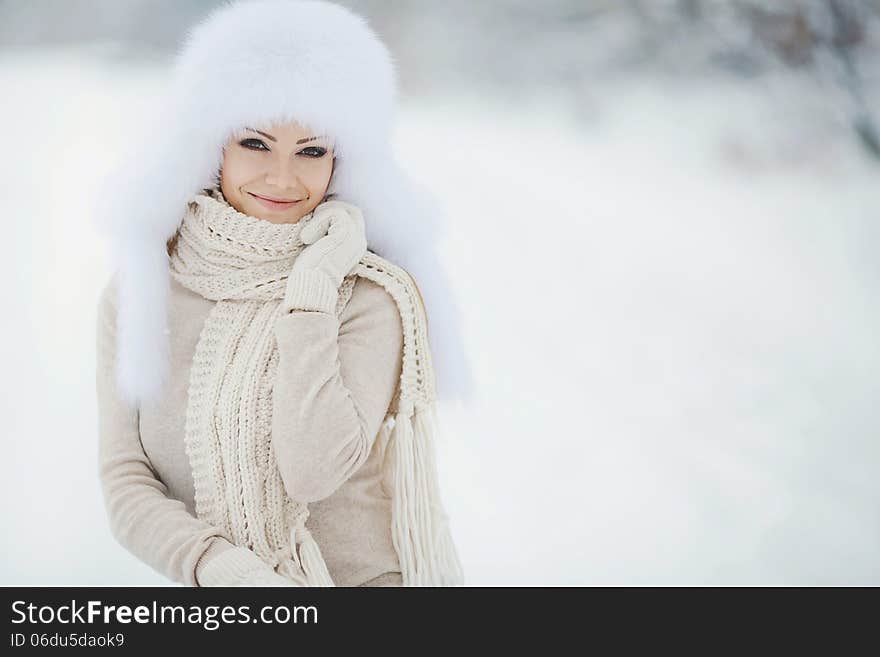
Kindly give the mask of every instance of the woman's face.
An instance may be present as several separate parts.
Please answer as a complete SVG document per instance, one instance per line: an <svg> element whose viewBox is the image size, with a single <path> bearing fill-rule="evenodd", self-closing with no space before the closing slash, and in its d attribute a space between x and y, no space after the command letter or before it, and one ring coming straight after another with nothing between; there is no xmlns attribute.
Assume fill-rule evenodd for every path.
<svg viewBox="0 0 880 657"><path fill-rule="evenodd" d="M232 137L225 147L221 175L221 190L227 200L237 211L275 223L296 223L323 201L333 171L334 157L332 142L328 136L318 135L312 130L297 123L286 123L266 128L264 132L247 127L240 137Z"/></svg>

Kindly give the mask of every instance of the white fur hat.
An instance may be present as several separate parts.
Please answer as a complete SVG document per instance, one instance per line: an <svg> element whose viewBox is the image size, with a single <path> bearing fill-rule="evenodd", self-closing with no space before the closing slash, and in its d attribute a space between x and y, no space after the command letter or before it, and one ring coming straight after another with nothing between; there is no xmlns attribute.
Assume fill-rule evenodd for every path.
<svg viewBox="0 0 880 657"><path fill-rule="evenodd" d="M368 248L407 270L419 286L425 303L439 398L468 398L472 386L457 324L458 313L435 247L439 237L438 203L397 165L392 149L393 114L396 102L396 72L388 50L363 18L338 5L318 0L240 0L224 3L188 32L174 64L167 93L122 166L107 179L94 214L100 227L110 235L118 281L117 378L121 394L133 405L156 398L166 381L168 366L167 300L170 282L166 244L180 225L188 198L214 184L228 139L246 126L266 127L277 122L297 121L332 137L336 162L328 193L360 207L365 217Z"/></svg>

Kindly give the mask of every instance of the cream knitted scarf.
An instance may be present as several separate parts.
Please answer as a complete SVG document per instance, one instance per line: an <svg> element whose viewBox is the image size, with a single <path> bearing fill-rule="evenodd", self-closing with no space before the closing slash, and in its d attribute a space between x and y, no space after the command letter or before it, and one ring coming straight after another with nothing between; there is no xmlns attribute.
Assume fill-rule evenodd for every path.
<svg viewBox="0 0 880 657"><path fill-rule="evenodd" d="M249 548L278 571L307 586L334 586L318 547L305 526L308 505L289 498L282 481L271 440L272 387L279 357L272 328L281 311L288 273L296 256L305 248L299 236L311 213L294 224L276 224L235 211L215 188L196 195L187 205L170 262L171 275L182 285L216 303L206 319L193 356L186 419L186 448L193 474L197 517L227 531L236 545ZM397 302L403 326L404 343L402 371L398 387L376 439L375 449L381 449L384 472L382 485L392 498L392 539L400 562L404 586L449 586L463 584L463 573L440 499L433 445L437 426L435 385L423 302L411 277L403 270L369 250L342 283L336 310L340 314L351 296L357 275L379 282Z"/></svg>

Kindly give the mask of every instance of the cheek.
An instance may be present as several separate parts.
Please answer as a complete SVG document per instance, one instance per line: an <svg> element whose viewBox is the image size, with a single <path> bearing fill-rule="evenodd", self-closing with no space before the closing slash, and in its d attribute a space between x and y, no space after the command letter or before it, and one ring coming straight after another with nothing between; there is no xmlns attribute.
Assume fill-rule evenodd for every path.
<svg viewBox="0 0 880 657"><path fill-rule="evenodd" d="M333 169L332 159L325 160L316 163L309 172L309 186L312 190L319 191L323 191L329 183Z"/></svg>
<svg viewBox="0 0 880 657"><path fill-rule="evenodd" d="M232 188L237 188L249 182L259 175L261 170L261 164L250 154L237 151L233 151L225 155L222 174L224 184Z"/></svg>

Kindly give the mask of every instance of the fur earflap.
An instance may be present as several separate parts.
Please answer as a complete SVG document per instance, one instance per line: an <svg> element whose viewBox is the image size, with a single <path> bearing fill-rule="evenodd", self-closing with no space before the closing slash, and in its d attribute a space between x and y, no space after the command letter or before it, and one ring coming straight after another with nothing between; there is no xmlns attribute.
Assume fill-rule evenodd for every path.
<svg viewBox="0 0 880 657"><path fill-rule="evenodd" d="M239 0L223 3L189 31L175 59L167 94L118 169L105 181L93 215L100 229L110 235L115 267L119 273L117 377L121 394L134 406L157 398L168 377L167 305L170 281L166 243L178 229L188 198L214 183L228 139L245 126L268 128L275 123L295 121L331 136L337 160L328 193L360 207L365 214L368 248L406 270L417 284L425 303L440 398L468 398L473 386L458 327L459 314L436 247L440 240L440 203L401 169L391 148L398 78L390 53L364 19L344 7L319 0Z"/></svg>

